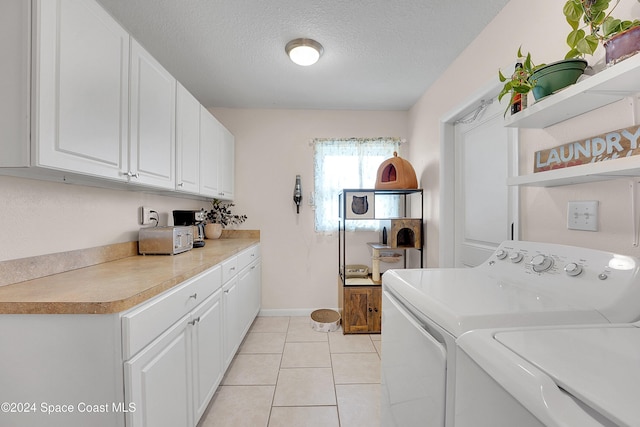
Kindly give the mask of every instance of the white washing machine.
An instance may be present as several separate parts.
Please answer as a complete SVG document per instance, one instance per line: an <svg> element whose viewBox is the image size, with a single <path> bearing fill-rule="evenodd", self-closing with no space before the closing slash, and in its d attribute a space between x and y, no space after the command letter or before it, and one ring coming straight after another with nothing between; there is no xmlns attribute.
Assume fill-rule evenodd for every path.
<svg viewBox="0 0 640 427"><path fill-rule="evenodd" d="M383 427L440 426L454 427L456 372L456 339L470 330L510 327L620 323L640 320L640 288L639 261L635 258L596 250L544 243L505 241L487 261L478 267L466 269L423 269L389 270L383 276L382 363L381 419Z"/></svg>
<svg viewBox="0 0 640 427"><path fill-rule="evenodd" d="M640 426L640 323L622 325L614 325L532 328L521 330L478 330L467 333L458 338L455 423L456 427L541 427Z"/></svg>

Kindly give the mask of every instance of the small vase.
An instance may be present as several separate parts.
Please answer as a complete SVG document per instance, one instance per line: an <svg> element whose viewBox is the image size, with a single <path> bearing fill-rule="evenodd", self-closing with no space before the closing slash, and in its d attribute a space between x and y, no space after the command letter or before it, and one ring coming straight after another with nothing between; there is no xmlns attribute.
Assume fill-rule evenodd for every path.
<svg viewBox="0 0 640 427"><path fill-rule="evenodd" d="M205 225L205 237L208 239L219 239L222 233L222 224L210 223Z"/></svg>

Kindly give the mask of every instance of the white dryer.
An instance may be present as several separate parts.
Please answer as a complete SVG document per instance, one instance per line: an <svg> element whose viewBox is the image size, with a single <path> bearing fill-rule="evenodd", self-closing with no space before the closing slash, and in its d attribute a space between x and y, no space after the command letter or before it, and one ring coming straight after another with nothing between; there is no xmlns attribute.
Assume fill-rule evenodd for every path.
<svg viewBox="0 0 640 427"><path fill-rule="evenodd" d="M466 333L458 339L455 423L456 427L541 427L640 426L640 323L624 325L613 325L535 328L520 330L479 330Z"/></svg>
<svg viewBox="0 0 640 427"><path fill-rule="evenodd" d="M568 246L542 243L505 241L486 262L474 268L388 270L383 277L382 361L381 419L383 427L427 426L431 427L454 426L456 378L456 339L471 330L496 328L633 322L640 319L640 280L638 259L613 253Z"/></svg>

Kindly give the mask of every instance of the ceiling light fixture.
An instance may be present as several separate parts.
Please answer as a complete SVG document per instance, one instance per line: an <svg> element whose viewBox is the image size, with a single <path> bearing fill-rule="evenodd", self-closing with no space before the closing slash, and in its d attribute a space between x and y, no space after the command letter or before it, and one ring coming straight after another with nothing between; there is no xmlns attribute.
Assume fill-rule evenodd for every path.
<svg viewBox="0 0 640 427"><path fill-rule="evenodd" d="M302 66L307 66L312 65L318 61L323 52L323 46L315 40L303 38L299 38L291 41L285 46L285 50L290 59L295 63Z"/></svg>

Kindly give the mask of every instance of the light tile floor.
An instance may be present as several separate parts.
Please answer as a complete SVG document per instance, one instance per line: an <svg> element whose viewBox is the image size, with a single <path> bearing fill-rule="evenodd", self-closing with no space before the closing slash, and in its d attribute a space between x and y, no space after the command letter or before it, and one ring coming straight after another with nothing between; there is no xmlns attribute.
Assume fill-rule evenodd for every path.
<svg viewBox="0 0 640 427"><path fill-rule="evenodd" d="M343 335L342 330L330 333L315 332L311 327L309 317L258 317L254 322L200 422L198 427L217 427L221 426L244 427L266 426L271 427L334 427L380 426L379 416L380 382L380 360L381 348L380 335Z"/></svg>

